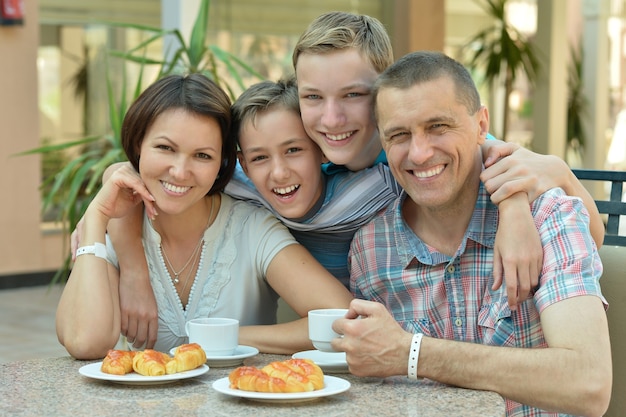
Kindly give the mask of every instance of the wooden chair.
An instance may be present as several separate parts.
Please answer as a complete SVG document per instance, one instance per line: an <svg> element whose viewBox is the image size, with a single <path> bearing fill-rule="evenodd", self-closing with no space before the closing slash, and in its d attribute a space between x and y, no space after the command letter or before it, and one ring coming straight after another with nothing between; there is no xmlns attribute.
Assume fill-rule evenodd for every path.
<svg viewBox="0 0 626 417"><path fill-rule="evenodd" d="M623 184L626 180L626 171L580 170L574 169L574 174L581 180L602 181L604 186L608 181L611 185L608 199L596 199L596 204L601 214L607 215L606 232L603 246L598 250L603 263L604 271L600 281L603 293L609 303L607 314L611 343L613 366L613 384L611 402L605 417L619 417L626 416L626 252L626 236L619 236L620 215L626 215L626 202L622 202Z"/></svg>

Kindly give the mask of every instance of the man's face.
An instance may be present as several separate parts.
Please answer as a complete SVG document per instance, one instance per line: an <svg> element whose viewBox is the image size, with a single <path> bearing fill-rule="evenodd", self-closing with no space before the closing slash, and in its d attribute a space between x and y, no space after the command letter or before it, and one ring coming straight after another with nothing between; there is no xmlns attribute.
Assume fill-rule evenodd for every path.
<svg viewBox="0 0 626 417"><path fill-rule="evenodd" d="M283 217L294 219L302 217L307 214L319 199L323 187L321 173L322 154L318 146L306 135L300 118L297 112L283 109L271 109L257 115L254 123L247 121L241 129L239 141L241 150L239 160L244 170L264 199Z"/></svg>
<svg viewBox="0 0 626 417"><path fill-rule="evenodd" d="M302 119L308 135L319 145L327 159L336 164L343 165L354 171L371 166L381 150L373 112L371 90L378 74L371 64L355 48L351 48L324 54L304 54L299 57L296 72Z"/></svg>
<svg viewBox="0 0 626 417"><path fill-rule="evenodd" d="M383 146L386 152L390 168L394 176L417 205L427 208L442 208L451 206L469 193L475 193L477 188L467 186L475 183L481 167L479 145L483 143L488 127L488 111L483 107L473 115L468 115L468 109L456 99L454 83L447 77L441 77L432 81L415 85L407 89L384 88L379 91L377 102L379 129Z"/></svg>

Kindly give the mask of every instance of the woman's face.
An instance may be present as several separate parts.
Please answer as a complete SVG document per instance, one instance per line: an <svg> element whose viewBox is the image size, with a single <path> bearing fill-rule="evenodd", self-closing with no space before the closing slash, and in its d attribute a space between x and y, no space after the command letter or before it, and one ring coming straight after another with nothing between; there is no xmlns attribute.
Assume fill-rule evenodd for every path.
<svg viewBox="0 0 626 417"><path fill-rule="evenodd" d="M199 201L203 200L215 182L221 166L222 145L223 141L219 124L215 119L188 112L182 109L170 109L158 116L146 133L141 146L139 164L140 175L148 189L155 198L157 207L164 213L173 214L182 213Z"/></svg>

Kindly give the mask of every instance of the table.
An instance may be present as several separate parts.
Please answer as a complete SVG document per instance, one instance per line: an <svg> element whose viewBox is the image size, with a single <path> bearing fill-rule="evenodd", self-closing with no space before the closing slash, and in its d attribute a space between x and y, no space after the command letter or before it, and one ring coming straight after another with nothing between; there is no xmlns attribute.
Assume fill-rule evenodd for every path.
<svg viewBox="0 0 626 417"><path fill-rule="evenodd" d="M215 380L226 376L236 367L222 368L213 367L204 375L163 385L133 386L91 379L78 374L79 368L94 361L78 361L68 357L15 362L0 365L0 415L25 416L161 416L232 416L252 415L256 417L271 416L347 416L397 416L420 417L443 416L450 417L459 416L502 417L505 413L504 401L498 393L455 388L427 380L409 381L406 377L378 378L359 378L347 373L327 374L349 380L352 387L346 392L305 402L280 404L260 402L228 396L216 392L211 385ZM261 367L274 360L285 360L286 356L261 354L244 360L246 365Z"/></svg>

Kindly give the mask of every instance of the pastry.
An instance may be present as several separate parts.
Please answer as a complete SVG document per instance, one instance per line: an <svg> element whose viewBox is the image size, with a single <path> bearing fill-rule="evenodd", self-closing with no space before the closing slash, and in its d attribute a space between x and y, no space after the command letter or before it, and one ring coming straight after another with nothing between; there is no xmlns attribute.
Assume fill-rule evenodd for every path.
<svg viewBox="0 0 626 417"><path fill-rule="evenodd" d="M166 367L169 362L173 360L173 358L164 353L150 349L139 352L137 352L133 359L133 370L138 373L145 376L158 376L166 374Z"/></svg>
<svg viewBox="0 0 626 417"><path fill-rule="evenodd" d="M200 366L206 362L206 356L205 352L199 344L195 343L190 343L188 344L183 344L175 349L173 360L172 360L166 364L166 373L169 374L191 370Z"/></svg>
<svg viewBox="0 0 626 417"><path fill-rule="evenodd" d="M109 350L101 365L101 371L105 373L120 375L124 375L134 371L145 376L157 376L187 371L197 368L206 362L206 355L203 349L196 343L182 345L176 348L174 358L168 355L151 349L139 351Z"/></svg>
<svg viewBox="0 0 626 417"><path fill-rule="evenodd" d="M117 375L124 375L133 371L133 358L136 352L123 350L114 350L110 349L103 361L101 367L101 371L105 373Z"/></svg>
<svg viewBox="0 0 626 417"><path fill-rule="evenodd" d="M249 366L244 366L234 369L229 375L230 388L243 390L246 391L251 391L273 393L282 393L287 392L286 382L278 378L271 377L260 369Z"/></svg>
<svg viewBox="0 0 626 417"><path fill-rule="evenodd" d="M291 359L281 362L277 361L269 364L261 369L254 367L247 366L239 367L230 373L229 378L230 388L248 391L275 393L283 393L304 392L318 390L324 388L324 378L323 371L312 361L308 359Z"/></svg>

